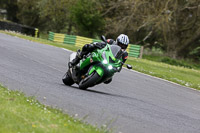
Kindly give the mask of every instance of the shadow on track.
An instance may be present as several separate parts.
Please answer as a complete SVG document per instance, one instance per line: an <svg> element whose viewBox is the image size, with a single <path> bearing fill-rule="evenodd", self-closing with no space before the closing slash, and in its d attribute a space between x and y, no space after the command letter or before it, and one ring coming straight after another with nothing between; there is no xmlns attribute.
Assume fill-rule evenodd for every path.
<svg viewBox="0 0 200 133"><path fill-rule="evenodd" d="M138 100L136 98L132 98L127 96L117 95L119 94L113 94L105 92L94 90L89 89L85 90L82 90L75 86L68 86L68 87L76 89L83 91L90 92L92 93L104 95L116 97L129 99L134 100Z"/></svg>

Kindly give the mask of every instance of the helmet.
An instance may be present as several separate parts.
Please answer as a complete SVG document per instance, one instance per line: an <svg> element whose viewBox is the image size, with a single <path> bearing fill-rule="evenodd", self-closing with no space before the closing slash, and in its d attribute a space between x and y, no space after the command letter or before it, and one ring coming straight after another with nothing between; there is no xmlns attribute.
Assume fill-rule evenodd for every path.
<svg viewBox="0 0 200 133"><path fill-rule="evenodd" d="M121 34L117 37L116 41L117 45L121 47L122 49L126 49L127 48L129 43L129 39L127 35L123 34Z"/></svg>

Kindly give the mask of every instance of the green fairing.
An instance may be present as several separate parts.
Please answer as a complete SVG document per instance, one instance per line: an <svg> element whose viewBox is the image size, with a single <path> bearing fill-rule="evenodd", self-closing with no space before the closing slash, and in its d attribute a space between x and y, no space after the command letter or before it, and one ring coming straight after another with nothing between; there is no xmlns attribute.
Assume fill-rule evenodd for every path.
<svg viewBox="0 0 200 133"><path fill-rule="evenodd" d="M90 64L90 58L87 58L80 61L80 70L81 70L85 67Z"/></svg>
<svg viewBox="0 0 200 133"><path fill-rule="evenodd" d="M95 70L99 75L100 76L102 77L104 73L104 71L101 67L97 66L94 65L90 71L89 70L89 75L93 73Z"/></svg>
<svg viewBox="0 0 200 133"><path fill-rule="evenodd" d="M111 49L109 44L108 44L102 49L97 49L90 54L87 58L80 61L80 70L84 69L85 67L89 65L93 62L102 62L104 60L102 56L103 52L106 52L106 60L109 62L103 66L108 67L108 65L111 65L109 61L109 57L114 61L116 62L111 64L113 65L111 66L116 67L121 67L120 63L122 60L122 59L120 60L115 58L112 53L110 49ZM90 69L89 74L89 76L92 72L96 71L101 77L104 75L104 71L103 68L97 65L95 65ZM114 71L112 70L110 70L110 75L111 77L114 73Z"/></svg>

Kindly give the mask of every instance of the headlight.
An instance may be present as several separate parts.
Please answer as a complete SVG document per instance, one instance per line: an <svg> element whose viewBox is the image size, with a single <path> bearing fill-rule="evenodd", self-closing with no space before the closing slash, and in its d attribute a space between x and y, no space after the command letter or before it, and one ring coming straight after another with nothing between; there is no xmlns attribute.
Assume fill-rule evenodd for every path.
<svg viewBox="0 0 200 133"><path fill-rule="evenodd" d="M112 65L109 65L108 68L109 70L113 69Z"/></svg>
<svg viewBox="0 0 200 133"><path fill-rule="evenodd" d="M103 60L103 64L107 64L109 62L107 60Z"/></svg>

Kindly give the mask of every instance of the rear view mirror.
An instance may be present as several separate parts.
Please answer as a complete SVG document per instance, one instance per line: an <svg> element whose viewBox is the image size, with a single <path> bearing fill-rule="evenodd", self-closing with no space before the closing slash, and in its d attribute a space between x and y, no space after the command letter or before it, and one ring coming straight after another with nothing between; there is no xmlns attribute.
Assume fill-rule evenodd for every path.
<svg viewBox="0 0 200 133"><path fill-rule="evenodd" d="M104 35L102 35L101 38L102 41L107 42L107 41Z"/></svg>
<svg viewBox="0 0 200 133"><path fill-rule="evenodd" d="M132 69L132 66L128 64L127 63L127 68L130 69Z"/></svg>

